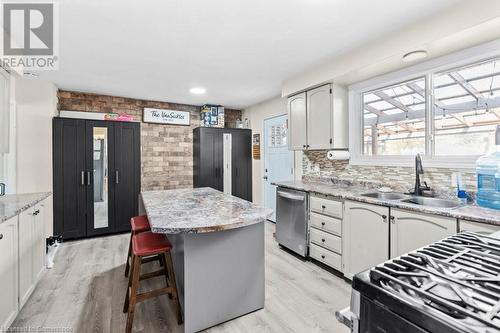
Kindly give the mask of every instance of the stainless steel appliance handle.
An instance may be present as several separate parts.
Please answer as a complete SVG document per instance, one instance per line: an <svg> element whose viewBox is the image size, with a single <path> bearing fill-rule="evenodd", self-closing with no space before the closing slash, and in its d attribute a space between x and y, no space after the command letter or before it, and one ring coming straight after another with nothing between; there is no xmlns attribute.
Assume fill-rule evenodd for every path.
<svg viewBox="0 0 500 333"><path fill-rule="evenodd" d="M278 196L288 199L298 201L304 201L305 197L303 196L295 195L280 191L277 191Z"/></svg>
<svg viewBox="0 0 500 333"><path fill-rule="evenodd" d="M85 171L81 171L81 185L83 185L84 187L85 183Z"/></svg>
<svg viewBox="0 0 500 333"><path fill-rule="evenodd" d="M119 172L117 169L115 172L115 183L118 184L119 184L120 180L119 179Z"/></svg>

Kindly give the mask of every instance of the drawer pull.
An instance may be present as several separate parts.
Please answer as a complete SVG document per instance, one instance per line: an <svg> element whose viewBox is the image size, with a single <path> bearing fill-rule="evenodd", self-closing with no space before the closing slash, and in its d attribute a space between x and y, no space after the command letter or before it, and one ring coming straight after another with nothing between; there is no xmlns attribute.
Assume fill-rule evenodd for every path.
<svg viewBox="0 0 500 333"><path fill-rule="evenodd" d="M325 241L324 237L322 240L323 244Z"/></svg>
<svg viewBox="0 0 500 333"><path fill-rule="evenodd" d="M324 226L325 226L325 222L321 222L321 225Z"/></svg>
<svg viewBox="0 0 500 333"><path fill-rule="evenodd" d="M3 234L0 234L0 240L3 239Z"/></svg>
<svg viewBox="0 0 500 333"><path fill-rule="evenodd" d="M326 206L324 205L322 205L322 209L326 209Z"/></svg>
<svg viewBox="0 0 500 333"><path fill-rule="evenodd" d="M324 259L325 259L325 255L321 255L321 258Z"/></svg>

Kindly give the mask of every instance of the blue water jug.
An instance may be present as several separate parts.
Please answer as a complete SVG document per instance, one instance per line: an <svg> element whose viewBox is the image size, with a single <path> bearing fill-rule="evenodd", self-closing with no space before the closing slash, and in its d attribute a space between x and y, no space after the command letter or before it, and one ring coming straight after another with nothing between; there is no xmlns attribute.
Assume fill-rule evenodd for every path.
<svg viewBox="0 0 500 333"><path fill-rule="evenodd" d="M477 205L500 210L500 124L496 130L495 141L496 147L495 151L479 158L476 163L477 183Z"/></svg>

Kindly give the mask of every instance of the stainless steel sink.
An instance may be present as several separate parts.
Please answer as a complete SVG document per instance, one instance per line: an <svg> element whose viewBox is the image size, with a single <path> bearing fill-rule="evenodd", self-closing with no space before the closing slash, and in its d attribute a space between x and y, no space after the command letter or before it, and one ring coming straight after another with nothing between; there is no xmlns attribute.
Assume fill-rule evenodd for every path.
<svg viewBox="0 0 500 333"><path fill-rule="evenodd" d="M399 200L407 198L409 198L409 196L402 193L390 192L384 193L386 192L371 192L367 193L361 194L361 196L369 197L384 200Z"/></svg>
<svg viewBox="0 0 500 333"><path fill-rule="evenodd" d="M424 206L440 208L456 208L462 206L463 204L462 202L454 200L439 199L435 198L419 197L413 197L406 199L400 201L402 202L409 203Z"/></svg>

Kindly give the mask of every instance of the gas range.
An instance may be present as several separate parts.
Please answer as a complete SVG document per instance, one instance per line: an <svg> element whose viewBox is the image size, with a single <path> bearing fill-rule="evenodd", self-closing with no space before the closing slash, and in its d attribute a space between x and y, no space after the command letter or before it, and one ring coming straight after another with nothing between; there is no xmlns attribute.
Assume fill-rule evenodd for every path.
<svg viewBox="0 0 500 333"><path fill-rule="evenodd" d="M453 333L460 332L475 333L500 332L500 239L494 237L468 232L463 232L396 258L356 275L353 280L353 293L351 299L351 309L339 312L337 317L349 325L356 332L426 332Z"/></svg>

